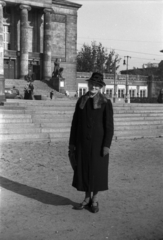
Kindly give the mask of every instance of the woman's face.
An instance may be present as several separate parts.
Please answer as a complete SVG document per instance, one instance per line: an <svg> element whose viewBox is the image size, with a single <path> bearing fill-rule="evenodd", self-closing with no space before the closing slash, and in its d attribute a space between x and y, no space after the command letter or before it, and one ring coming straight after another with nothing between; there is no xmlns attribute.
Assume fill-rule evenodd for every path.
<svg viewBox="0 0 163 240"><path fill-rule="evenodd" d="M100 91L101 87L97 84L96 83L88 82L88 86L90 93L95 94Z"/></svg>

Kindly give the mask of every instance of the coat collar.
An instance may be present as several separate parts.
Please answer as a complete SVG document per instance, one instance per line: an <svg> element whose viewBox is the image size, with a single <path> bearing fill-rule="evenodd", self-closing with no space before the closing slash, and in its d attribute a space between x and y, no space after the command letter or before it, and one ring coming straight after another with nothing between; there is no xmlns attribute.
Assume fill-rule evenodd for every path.
<svg viewBox="0 0 163 240"><path fill-rule="evenodd" d="M101 108L101 106L102 104L107 102L107 98L99 92L99 93L96 94L93 98L93 108L96 109ZM87 101L90 97L89 92L88 92L83 96L81 97L81 101L79 106L82 110L84 108Z"/></svg>

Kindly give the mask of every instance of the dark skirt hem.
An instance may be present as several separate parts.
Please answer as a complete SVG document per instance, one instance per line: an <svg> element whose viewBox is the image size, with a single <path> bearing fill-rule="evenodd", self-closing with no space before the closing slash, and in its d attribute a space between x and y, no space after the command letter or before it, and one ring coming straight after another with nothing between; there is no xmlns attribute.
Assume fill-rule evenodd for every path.
<svg viewBox="0 0 163 240"><path fill-rule="evenodd" d="M90 192L94 192L105 191L109 190L109 189L107 186L106 188L92 189L91 188ZM77 189L77 191L86 192L89 190L87 189L85 189L81 187L80 188L76 186L73 184L72 185L73 187Z"/></svg>

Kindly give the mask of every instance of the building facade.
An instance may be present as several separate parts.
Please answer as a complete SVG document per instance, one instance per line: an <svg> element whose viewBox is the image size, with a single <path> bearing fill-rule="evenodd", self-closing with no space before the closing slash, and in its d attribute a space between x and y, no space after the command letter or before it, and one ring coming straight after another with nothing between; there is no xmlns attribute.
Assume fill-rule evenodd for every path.
<svg viewBox="0 0 163 240"><path fill-rule="evenodd" d="M126 93L126 84L128 89L128 90L130 97L149 97L149 98L153 97L157 97L161 88L163 87L163 81L160 81L160 79L144 76L135 75L131 75L117 74L114 78L114 74L104 74L104 81L106 84L106 86L102 88L102 92L106 94L111 98L114 96L114 88L117 98L124 98L124 97ZM77 72L77 94L79 97L84 94L88 91L88 85L86 80L90 78L92 73L84 72Z"/></svg>
<svg viewBox="0 0 163 240"><path fill-rule="evenodd" d="M63 76L65 79L65 87L70 93L74 94L76 91L76 65L77 43L77 12L81 5L63 0L12 0L2 1L0 0L0 100L4 99L4 95L5 79L23 79L28 73L33 72L35 76L35 79L48 80L51 78L54 67L54 63L57 58L61 60L61 65L64 69Z"/></svg>

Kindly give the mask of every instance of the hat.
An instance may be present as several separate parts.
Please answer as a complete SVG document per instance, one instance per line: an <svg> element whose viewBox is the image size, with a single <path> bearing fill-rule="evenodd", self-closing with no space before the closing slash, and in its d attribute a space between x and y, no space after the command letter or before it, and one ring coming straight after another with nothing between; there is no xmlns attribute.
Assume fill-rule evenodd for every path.
<svg viewBox="0 0 163 240"><path fill-rule="evenodd" d="M105 86L106 85L103 80L103 74L102 74L98 72L94 72L91 77L92 78L85 80L89 82L95 83L101 87Z"/></svg>

